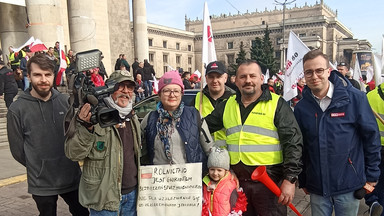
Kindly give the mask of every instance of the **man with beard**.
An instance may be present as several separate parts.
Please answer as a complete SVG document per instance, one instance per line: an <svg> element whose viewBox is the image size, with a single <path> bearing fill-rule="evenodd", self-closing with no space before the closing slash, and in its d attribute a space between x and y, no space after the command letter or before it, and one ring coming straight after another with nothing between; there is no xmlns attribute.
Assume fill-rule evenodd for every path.
<svg viewBox="0 0 384 216"><path fill-rule="evenodd" d="M287 103L280 96L270 92L267 85L263 85L264 77L257 62L253 60L246 60L239 65L236 75L236 79L235 83L238 88L236 95L232 96L227 100L219 104L212 113L205 118L208 124L211 133L225 128L227 148L230 156L231 169L235 172L244 191L247 197L248 203L247 210L243 215L245 216L256 215L287 215L287 208L283 205L288 205L292 202L295 192L295 184L298 176L301 171L302 136L298 125L292 111ZM269 189L260 182L251 180L251 175L256 168L267 164L267 171L272 180L280 187L281 191L280 197L276 197Z"/></svg>
<svg viewBox="0 0 384 216"><path fill-rule="evenodd" d="M30 58L27 65L28 78L31 84L32 88L22 93L15 102L12 103L7 114L7 126L8 138L11 152L14 158L21 164L26 167L27 172L28 190L34 200L41 215L56 215L58 194L60 195L69 206L69 211L74 215L88 215L88 210L80 205L78 201L78 187L81 174L79 164L68 159L64 153L64 143L65 139L63 125L64 116L69 106L68 101L68 97L51 88L54 81L54 63L44 54L39 54Z"/></svg>
<svg viewBox="0 0 384 216"><path fill-rule="evenodd" d="M211 113L219 103L227 99L235 93L235 91L225 85L227 78L227 74L224 66L221 62L215 61L208 64L206 71L206 80L207 84L202 91L203 95L199 92L196 96L194 101L194 105L196 109L200 110L200 106L201 94L202 96L202 108L201 112L203 117L204 117ZM226 137L224 130L220 130L212 134L216 143L220 146L225 145L225 141ZM218 142L224 142L224 144L218 144Z"/></svg>
<svg viewBox="0 0 384 216"><path fill-rule="evenodd" d="M83 170L83 175L81 179L79 190L79 201L85 207L90 208L91 215L123 215L136 216L136 204L139 160L141 155L140 149L141 143L140 133L141 133L139 121L132 108L134 100L134 93L135 83L131 74L127 70L113 72L107 82L111 80L116 82L114 93L104 99L108 107L116 109L119 113L121 123L101 129L99 124L93 125L89 122L92 114L90 104L86 103L75 116L76 120L74 126L75 128L73 136L68 136L65 145L65 152L67 157L75 161L84 161Z"/></svg>

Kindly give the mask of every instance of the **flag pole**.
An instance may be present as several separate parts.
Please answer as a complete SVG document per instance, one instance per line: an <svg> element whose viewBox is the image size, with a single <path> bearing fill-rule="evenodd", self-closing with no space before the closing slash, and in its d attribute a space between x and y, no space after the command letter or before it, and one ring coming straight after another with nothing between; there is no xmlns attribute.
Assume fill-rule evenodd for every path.
<svg viewBox="0 0 384 216"><path fill-rule="evenodd" d="M372 109L373 112L376 118L384 125L384 121L382 117L381 119L381 117L377 112Z"/></svg>

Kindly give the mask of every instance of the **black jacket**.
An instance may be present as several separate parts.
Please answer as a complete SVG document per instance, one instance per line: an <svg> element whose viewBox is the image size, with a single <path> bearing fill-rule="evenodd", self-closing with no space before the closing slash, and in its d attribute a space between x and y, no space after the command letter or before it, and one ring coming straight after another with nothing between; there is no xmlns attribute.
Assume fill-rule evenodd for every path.
<svg viewBox="0 0 384 216"><path fill-rule="evenodd" d="M296 177L301 173L302 167L301 169L302 164L301 159L303 145L302 134L291 109L287 103L283 98L280 98L278 102L275 114L274 123L277 128L279 137L283 152L283 163L275 165L267 166L268 173L272 179L280 180L284 177L291 176ZM205 117L211 133L224 128L223 121L223 115L227 100L225 100L216 106L215 110L209 115ZM259 98L245 108L241 101L241 95L238 90L236 94L236 100L240 106L241 119L243 124L252 110L259 101L265 101L273 99L269 91L267 85L263 85L262 88L263 92ZM235 165L230 165L240 180L250 180L252 173L257 166L248 166L240 162Z"/></svg>
<svg viewBox="0 0 384 216"><path fill-rule="evenodd" d="M18 88L13 71L4 66L1 70L0 68L0 95L7 94L17 94L18 92Z"/></svg>

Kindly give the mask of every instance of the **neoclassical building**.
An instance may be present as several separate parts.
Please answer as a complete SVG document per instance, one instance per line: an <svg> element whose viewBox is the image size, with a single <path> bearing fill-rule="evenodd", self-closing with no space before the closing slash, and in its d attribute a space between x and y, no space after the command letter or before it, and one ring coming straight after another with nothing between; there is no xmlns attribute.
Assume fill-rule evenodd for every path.
<svg viewBox="0 0 384 216"><path fill-rule="evenodd" d="M120 53L127 54L127 61L131 64L136 56L141 61L148 59L155 69L157 78L172 68L182 68L186 71L202 70L201 61L203 20L185 18L185 30L181 30L164 26L146 23L146 15L145 0L132 0L133 20L130 20L129 0L80 0L27 0L24 6L5 3L0 3L0 37L5 56L8 54L7 49L10 45L21 46L31 35L43 41L47 47L53 46L55 41L60 41L64 50L72 49L76 52L99 48L105 57L103 61L108 73L112 72L115 61ZM299 7L293 5L285 10L285 20L283 20L283 10L281 9L247 12L242 14L230 14L212 15L211 20L217 55L218 60L228 65L234 62L239 50L240 43L243 42L245 50L249 51L253 40L257 37L263 37L267 24L270 31L270 35L275 51L275 55L282 69L284 60L282 53L287 47L289 31L294 31L309 48L320 48L324 52L329 55L332 61L339 61L342 57L351 60L353 50L371 49L371 44L367 41L353 38L353 34L337 17L337 11L332 10L322 0L313 5L306 5Z"/></svg>

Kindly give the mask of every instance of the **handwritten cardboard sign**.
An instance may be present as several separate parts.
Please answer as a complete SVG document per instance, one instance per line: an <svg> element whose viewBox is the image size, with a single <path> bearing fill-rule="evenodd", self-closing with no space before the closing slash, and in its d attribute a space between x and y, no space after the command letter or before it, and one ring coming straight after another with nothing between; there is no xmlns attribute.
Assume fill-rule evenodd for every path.
<svg viewBox="0 0 384 216"><path fill-rule="evenodd" d="M157 216L201 216L202 192L202 167L201 163L191 163L187 164L161 165L145 166L141 166L139 173L139 181L137 208L138 216L156 215Z"/></svg>

